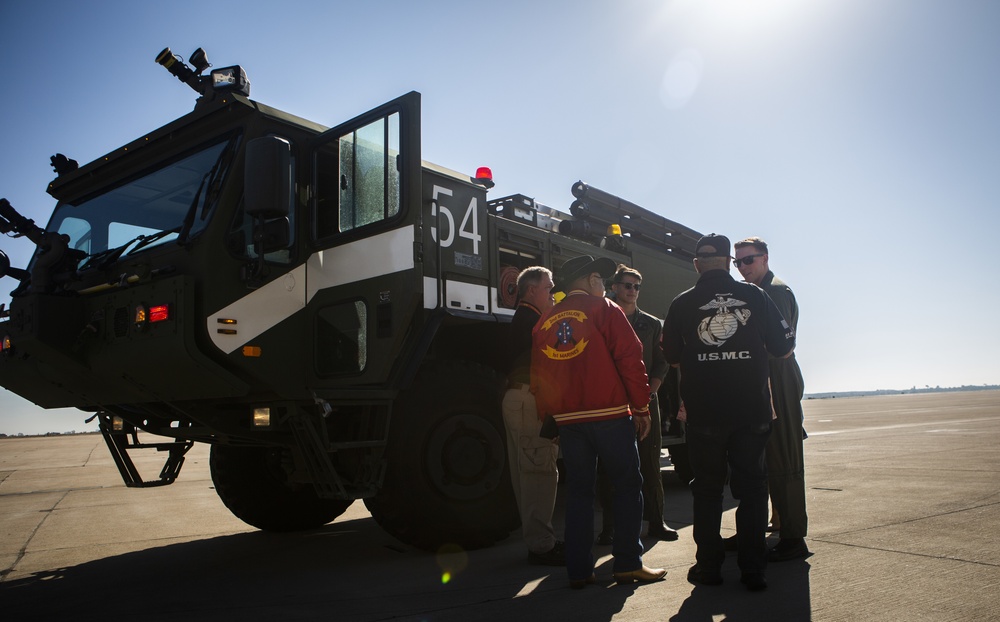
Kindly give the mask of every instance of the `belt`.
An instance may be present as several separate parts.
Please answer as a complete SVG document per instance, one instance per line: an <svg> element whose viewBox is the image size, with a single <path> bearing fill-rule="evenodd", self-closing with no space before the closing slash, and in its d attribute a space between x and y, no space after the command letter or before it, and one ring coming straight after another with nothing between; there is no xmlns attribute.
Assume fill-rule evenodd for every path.
<svg viewBox="0 0 1000 622"><path fill-rule="evenodd" d="M530 390L530 384L522 383L508 383L508 389L517 390Z"/></svg>

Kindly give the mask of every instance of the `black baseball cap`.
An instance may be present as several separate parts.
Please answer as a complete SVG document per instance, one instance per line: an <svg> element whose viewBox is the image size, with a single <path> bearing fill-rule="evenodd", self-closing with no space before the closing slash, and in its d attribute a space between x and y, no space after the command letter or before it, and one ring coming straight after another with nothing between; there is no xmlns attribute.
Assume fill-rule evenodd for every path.
<svg viewBox="0 0 1000 622"><path fill-rule="evenodd" d="M730 241L725 235L711 233L700 238L697 243L696 248L696 255L699 257L729 257L731 246Z"/></svg>

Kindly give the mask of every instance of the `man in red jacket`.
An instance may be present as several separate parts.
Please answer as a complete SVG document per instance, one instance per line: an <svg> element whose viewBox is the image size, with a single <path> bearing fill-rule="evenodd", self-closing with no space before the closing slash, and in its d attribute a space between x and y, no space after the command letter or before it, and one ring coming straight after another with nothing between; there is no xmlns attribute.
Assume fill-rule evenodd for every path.
<svg viewBox="0 0 1000 622"><path fill-rule="evenodd" d="M531 368L531 391L535 394L539 417L552 416L558 426L567 479L567 499L565 525L565 557L571 588L582 588L595 581L593 556L596 467L599 457L614 487L614 510L616 533L612 550L614 579L617 583L647 582L662 579L667 571L645 567L642 562L643 547L640 538L643 504L636 437L643 438L650 432L648 405L650 397L642 346L621 308L605 297L605 280L613 275L617 266L611 259L583 256L568 260L557 274L557 286L567 292L565 299L542 315L533 332Z"/></svg>

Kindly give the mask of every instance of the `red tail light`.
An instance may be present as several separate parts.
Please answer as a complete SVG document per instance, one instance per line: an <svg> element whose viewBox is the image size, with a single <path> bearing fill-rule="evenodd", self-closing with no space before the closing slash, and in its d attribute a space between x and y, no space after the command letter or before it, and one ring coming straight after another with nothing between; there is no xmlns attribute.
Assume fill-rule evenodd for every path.
<svg viewBox="0 0 1000 622"><path fill-rule="evenodd" d="M169 305L157 305L149 307L149 319L150 323L156 323L170 319Z"/></svg>

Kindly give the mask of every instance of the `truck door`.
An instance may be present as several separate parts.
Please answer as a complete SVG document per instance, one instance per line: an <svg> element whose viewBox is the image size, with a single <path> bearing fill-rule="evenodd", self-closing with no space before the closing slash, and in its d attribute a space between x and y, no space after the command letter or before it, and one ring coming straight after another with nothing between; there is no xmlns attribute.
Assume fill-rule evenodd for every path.
<svg viewBox="0 0 1000 622"><path fill-rule="evenodd" d="M306 305L313 367L320 384L382 383L386 380L407 336L407 328L421 305L422 281L416 257L420 214L420 95L412 92L319 135L312 150L313 162L311 212L315 248L306 265Z"/></svg>

